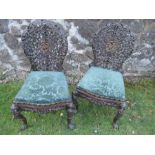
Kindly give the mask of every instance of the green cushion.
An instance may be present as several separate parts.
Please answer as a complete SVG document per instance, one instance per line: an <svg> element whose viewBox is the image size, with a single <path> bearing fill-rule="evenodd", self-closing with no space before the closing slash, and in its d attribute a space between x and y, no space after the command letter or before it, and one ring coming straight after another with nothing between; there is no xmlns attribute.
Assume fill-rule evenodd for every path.
<svg viewBox="0 0 155 155"><path fill-rule="evenodd" d="M105 69L98 67L91 67L86 73L82 79L79 82L77 86L78 87L86 90L97 95L105 97L114 99L123 100L125 99L125 91L123 77L121 73L119 72L106 69Z"/></svg>
<svg viewBox="0 0 155 155"><path fill-rule="evenodd" d="M63 72L44 71L32 71L28 76L24 84L21 89L18 93L15 98L15 102L22 102L29 103L49 104L54 104L57 102L64 102L71 101L71 98L69 93L68 88L67 82L65 76Z"/></svg>

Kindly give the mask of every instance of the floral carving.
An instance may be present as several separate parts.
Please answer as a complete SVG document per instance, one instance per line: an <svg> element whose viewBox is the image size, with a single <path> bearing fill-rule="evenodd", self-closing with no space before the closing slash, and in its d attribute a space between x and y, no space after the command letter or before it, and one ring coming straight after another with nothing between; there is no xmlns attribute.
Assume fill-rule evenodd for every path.
<svg viewBox="0 0 155 155"><path fill-rule="evenodd" d="M134 49L134 40L135 40L133 35L128 28L121 24L117 23L111 23L106 25L105 25L97 32L93 38L92 46L93 48L94 58L95 56L94 64L97 66L104 67L102 68L107 68L120 71L122 69L122 65L127 58L131 55Z"/></svg>
<svg viewBox="0 0 155 155"><path fill-rule="evenodd" d="M66 54L68 49L67 36L63 28L60 24L51 21L45 20L36 20L35 22L31 23L28 27L27 31L23 34L22 39L23 46L25 54L27 55L30 60L31 64L32 70L36 70L49 71L55 70L59 71L63 70L62 65Z"/></svg>

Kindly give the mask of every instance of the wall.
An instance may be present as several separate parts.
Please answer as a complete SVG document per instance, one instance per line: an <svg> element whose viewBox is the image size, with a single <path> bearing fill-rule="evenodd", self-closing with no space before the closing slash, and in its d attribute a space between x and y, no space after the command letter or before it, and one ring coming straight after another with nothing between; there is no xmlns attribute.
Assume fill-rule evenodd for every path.
<svg viewBox="0 0 155 155"><path fill-rule="evenodd" d="M65 59L64 64L64 68L70 82L71 83L75 83L81 78L88 68L88 65L92 62L93 58L92 47L91 49L90 42L92 37L94 33L98 30L100 25L110 22L112 21L107 19L99 20L84 20L80 19L76 20L69 19L71 20L52 20L52 21L60 23L68 33L68 53ZM21 43L21 35L26 29L29 23L34 20L13 20L1 19L0 22L0 83L10 81L16 79L23 79L27 74L30 70L30 64L23 51ZM133 82L138 79L144 77L155 78L155 20L143 19L145 20L121 20L111 20L113 21L120 22L124 24L128 25L131 31L135 33L136 37L135 49L131 57L127 59L123 66L124 74L125 79L129 80Z"/></svg>

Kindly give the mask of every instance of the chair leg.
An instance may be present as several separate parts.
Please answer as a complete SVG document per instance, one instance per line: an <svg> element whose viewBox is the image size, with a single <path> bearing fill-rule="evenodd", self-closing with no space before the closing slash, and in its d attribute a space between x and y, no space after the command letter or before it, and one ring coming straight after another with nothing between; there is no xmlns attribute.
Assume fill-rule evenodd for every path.
<svg viewBox="0 0 155 155"><path fill-rule="evenodd" d="M126 103L125 102L122 104L121 105L118 109L117 113L114 118L113 120L113 124L112 125L114 129L118 129L119 128L118 124L118 120L122 117L123 114L125 109L126 109Z"/></svg>
<svg viewBox="0 0 155 155"><path fill-rule="evenodd" d="M78 106L79 108L78 103L77 99L78 95L77 91L73 91L75 92L72 92L72 99L77 111L78 111Z"/></svg>
<svg viewBox="0 0 155 155"><path fill-rule="evenodd" d="M11 111L13 114L15 119L19 119L20 120L22 125L21 126L21 130L25 130L28 126L26 118L21 114L21 112L18 107L14 104L13 103L11 107Z"/></svg>
<svg viewBox="0 0 155 155"><path fill-rule="evenodd" d="M73 103L70 103L67 107L67 118L68 128L70 129L74 129L75 127L73 123L73 116L75 112L75 107Z"/></svg>

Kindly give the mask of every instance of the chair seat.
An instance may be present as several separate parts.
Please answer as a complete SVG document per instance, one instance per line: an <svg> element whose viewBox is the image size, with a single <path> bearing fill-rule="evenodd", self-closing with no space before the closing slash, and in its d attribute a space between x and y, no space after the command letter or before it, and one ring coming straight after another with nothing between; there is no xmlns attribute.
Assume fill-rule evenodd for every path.
<svg viewBox="0 0 155 155"><path fill-rule="evenodd" d="M82 79L81 79L77 85L77 88L81 88L96 95L97 95L112 99L124 100L125 98L125 90L123 77L121 73L116 71L113 71L111 70L98 67L91 67L86 73Z"/></svg>
<svg viewBox="0 0 155 155"><path fill-rule="evenodd" d="M71 99L68 88L67 82L65 76L63 72L44 71L32 71L28 76L26 79L24 84L21 89L18 93L15 98L15 102L20 103L39 104L54 104L62 102L70 102L71 100Z"/></svg>

